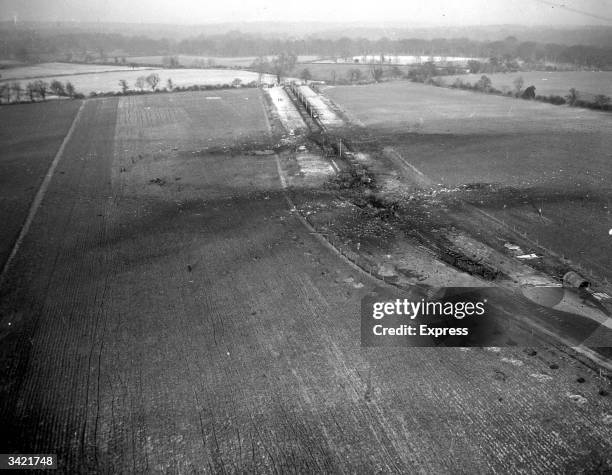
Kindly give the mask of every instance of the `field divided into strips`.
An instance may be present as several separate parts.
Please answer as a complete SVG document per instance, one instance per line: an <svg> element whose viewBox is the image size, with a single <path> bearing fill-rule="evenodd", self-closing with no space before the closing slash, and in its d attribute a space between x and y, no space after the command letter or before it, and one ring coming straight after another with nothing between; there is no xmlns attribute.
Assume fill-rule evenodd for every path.
<svg viewBox="0 0 612 475"><path fill-rule="evenodd" d="M257 177L267 171L255 169L253 178L236 173L233 180L217 180L215 168L229 156L245 154L241 160L249 160L246 154L270 148L271 144L260 89L244 89L165 95L129 96L120 99L115 142L116 156L113 171L117 184L128 187L135 196L143 194L166 195L179 188L182 194L177 200L185 199L190 193L190 187L207 184L222 193L243 187L250 189L249 183L256 187ZM167 182L167 186L150 187L148 182L158 178Z"/></svg>
<svg viewBox="0 0 612 475"><path fill-rule="evenodd" d="M0 157L0 222L0 268L3 266L26 218L31 203L57 151L69 128L80 105L80 101L54 101L50 102L30 105L18 105L0 108L0 142L2 146Z"/></svg>
<svg viewBox="0 0 612 475"><path fill-rule="evenodd" d="M351 114L376 131L383 143L393 146L402 156L436 183L449 187L468 185L481 190L491 185L496 192L483 193L476 191L463 195L466 199L527 234L532 239L609 279L612 275L609 264L612 244L608 231L612 226L611 216L612 144L612 115L588 110L554 106L540 103L426 86L402 82L371 86L329 88L325 92Z"/></svg>
<svg viewBox="0 0 612 475"><path fill-rule="evenodd" d="M381 284L357 272L321 245L288 208L277 174L275 156L251 154L253 148L271 145L259 90L232 91L217 94L193 93L87 100L62 159L55 177L13 267L0 300L0 420L3 452L58 453L60 468L67 473L214 472L481 472L537 470L563 472L607 459L612 433L602 418L612 412L611 400L597 395L597 375L545 349L532 358L518 349L364 349L359 346L360 299ZM583 385L575 383L577 375L587 376Z"/></svg>

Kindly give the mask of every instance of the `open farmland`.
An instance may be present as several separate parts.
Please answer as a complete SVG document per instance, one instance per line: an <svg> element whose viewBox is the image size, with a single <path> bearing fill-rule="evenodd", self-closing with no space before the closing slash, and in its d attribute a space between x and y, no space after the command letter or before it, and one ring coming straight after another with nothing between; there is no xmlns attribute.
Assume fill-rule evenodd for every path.
<svg viewBox="0 0 612 475"><path fill-rule="evenodd" d="M134 71L131 67L119 65L107 65L85 64L67 63L56 62L52 63L44 63L33 65L21 66L4 69L2 71L2 80L16 80L33 79L62 76L67 76L85 74L93 74L122 71ZM138 68L142 70L147 68Z"/></svg>
<svg viewBox="0 0 612 475"><path fill-rule="evenodd" d="M472 93L403 82L369 86L328 88L326 92L351 115L376 132L384 143L393 147L408 161L442 188L462 188L461 197L528 236L532 240L584 267L600 278L612 278L609 262L612 251L612 239L607 231L612 227L610 182L612 178L612 138L609 133L612 126L612 115L592 111L561 107L529 101Z"/></svg>
<svg viewBox="0 0 612 475"><path fill-rule="evenodd" d="M513 91L515 88L513 84L516 78L522 77L524 81L524 88L531 85L536 86L536 95L551 95L566 96L570 88L575 88L578 92L581 99L591 101L594 95L601 94L612 96L612 71L575 71L559 72L531 71L529 72L506 73L486 74L491 79L494 89ZM449 85L457 79L475 84L483 74L467 74L469 75L447 76L440 77Z"/></svg>
<svg viewBox="0 0 612 475"><path fill-rule="evenodd" d="M304 68L310 71L313 80L319 80L329 82L344 80L349 80L350 71L356 69L360 70L364 80L371 80L370 71L370 65L351 63L298 63L291 74L295 77L299 77L300 73ZM404 74L410 70L410 66L400 66L396 67ZM395 66L383 66L383 70L387 71Z"/></svg>
<svg viewBox="0 0 612 475"><path fill-rule="evenodd" d="M56 452L64 472L122 473L127 472L424 472L567 471L608 462L612 427L602 422L612 410L610 399L598 395L597 374L548 346L530 356L519 349L361 348L359 318L361 298L381 284L348 264L305 227L285 198L278 156L256 153L274 146L279 138L272 135L259 89L104 98L86 101L64 153L41 206L0 291L0 422L4 430L3 451Z"/></svg>
<svg viewBox="0 0 612 475"><path fill-rule="evenodd" d="M135 90L135 83L138 77L156 73L161 77L159 88L165 88L168 79L172 79L174 86L184 87L196 85L216 85L231 84L236 77L246 83L258 80L258 74L253 72L238 70L216 69L155 69L135 70L130 68L125 70L94 73L51 75L40 77L48 82L56 80L64 83L68 81L72 83L77 91L86 94L93 92L101 93L122 91L118 81L123 79L127 81L130 88ZM262 80L271 83L275 82L275 78L265 74ZM4 78L1 82L10 82Z"/></svg>
<svg viewBox="0 0 612 475"><path fill-rule="evenodd" d="M232 67L249 68L257 58L255 56L235 57L222 57L198 55L182 55L177 55L180 65L189 67L192 66L217 66ZM165 56L134 56L126 58L126 62L144 65L163 65ZM306 62L316 60L318 56L305 56L299 55L298 61Z"/></svg>
<svg viewBox="0 0 612 475"><path fill-rule="evenodd" d="M80 105L80 101L52 101L30 105L17 105L9 107L0 107L0 142L3 146L0 159L0 224L0 268L3 266L25 220L30 205L62 141L66 135Z"/></svg>

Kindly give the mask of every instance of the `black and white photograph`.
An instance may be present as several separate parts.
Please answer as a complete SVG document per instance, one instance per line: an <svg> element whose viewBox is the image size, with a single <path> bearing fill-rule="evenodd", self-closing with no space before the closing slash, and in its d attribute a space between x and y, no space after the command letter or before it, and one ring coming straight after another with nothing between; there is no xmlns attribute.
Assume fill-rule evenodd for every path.
<svg viewBox="0 0 612 475"><path fill-rule="evenodd" d="M306 0L173 0L0 0L0 470L81 474L612 474L612 2L608 0Z"/></svg>

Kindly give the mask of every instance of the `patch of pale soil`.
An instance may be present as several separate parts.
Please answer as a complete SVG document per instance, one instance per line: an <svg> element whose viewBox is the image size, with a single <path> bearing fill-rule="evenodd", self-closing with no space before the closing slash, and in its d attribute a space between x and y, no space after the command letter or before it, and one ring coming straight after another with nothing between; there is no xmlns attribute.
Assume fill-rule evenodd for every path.
<svg viewBox="0 0 612 475"><path fill-rule="evenodd" d="M280 120L288 132L294 132L299 129L305 129L306 125L303 120L297 109L290 99L285 91L282 87L273 87L265 89L265 91L269 96L278 114Z"/></svg>
<svg viewBox="0 0 612 475"><path fill-rule="evenodd" d="M295 155L301 170L307 177L326 178L334 173L333 169L329 162L328 162L319 155L308 152L299 152Z"/></svg>

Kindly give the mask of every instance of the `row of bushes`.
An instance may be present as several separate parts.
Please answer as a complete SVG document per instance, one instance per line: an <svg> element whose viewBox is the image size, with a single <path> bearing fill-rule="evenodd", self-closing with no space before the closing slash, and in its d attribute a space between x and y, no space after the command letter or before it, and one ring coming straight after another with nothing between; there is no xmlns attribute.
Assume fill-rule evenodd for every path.
<svg viewBox="0 0 612 475"><path fill-rule="evenodd" d="M601 94L597 95L590 101L579 98L579 93L576 89L571 88L565 97L557 95L535 95L535 86L530 86L523 89L523 81L520 77L515 80L515 88L513 91L507 90L501 90L494 88L490 79L484 74L475 84L457 78L452 84L447 85L443 78L428 78L424 81L420 81L413 79L414 82L422 82L439 87L447 87L478 92L538 101L548 103L555 105L568 105L572 107L578 107L606 111L612 111L612 99L608 96Z"/></svg>
<svg viewBox="0 0 612 475"><path fill-rule="evenodd" d="M168 93L196 91L205 91L218 90L233 89L238 87L245 88L254 88L258 87L257 81L253 81L248 83L234 84L199 85L185 86L173 86L172 89L166 88L147 90L142 89L140 90L128 89L124 91L112 92L91 92L88 96L92 98L99 97L106 97L123 96Z"/></svg>

